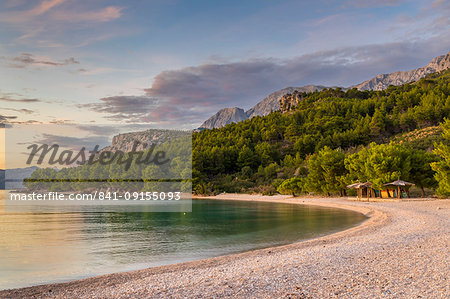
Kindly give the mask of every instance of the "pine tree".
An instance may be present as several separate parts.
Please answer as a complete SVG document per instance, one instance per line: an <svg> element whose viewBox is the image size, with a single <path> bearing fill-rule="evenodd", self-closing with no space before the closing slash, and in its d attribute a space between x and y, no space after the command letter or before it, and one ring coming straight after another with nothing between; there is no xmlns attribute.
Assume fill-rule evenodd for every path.
<svg viewBox="0 0 450 299"><path fill-rule="evenodd" d="M450 146L445 144L441 142L439 145L436 145L436 150L435 148L434 153L442 158L442 160L431 164L432 168L436 173L435 177L438 182L439 186L437 190L438 194L445 197L450 197ZM441 125L443 130L443 138L448 141L450 140L450 119L446 119Z"/></svg>

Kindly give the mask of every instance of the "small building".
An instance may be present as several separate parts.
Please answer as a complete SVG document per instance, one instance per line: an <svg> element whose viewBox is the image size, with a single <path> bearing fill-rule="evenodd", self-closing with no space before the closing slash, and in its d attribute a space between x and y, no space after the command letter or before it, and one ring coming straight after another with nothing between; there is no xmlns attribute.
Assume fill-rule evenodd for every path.
<svg viewBox="0 0 450 299"><path fill-rule="evenodd" d="M408 182L400 180L397 180L392 182L384 184L386 190L382 190L382 197L404 198L410 197L409 196L409 189L410 187L415 185L415 184Z"/></svg>
<svg viewBox="0 0 450 299"><path fill-rule="evenodd" d="M368 198L366 199L378 197L380 196L379 190L372 188L373 183L369 182L361 183L358 182L347 186L347 188L352 189L356 189L357 191L357 197L360 198Z"/></svg>

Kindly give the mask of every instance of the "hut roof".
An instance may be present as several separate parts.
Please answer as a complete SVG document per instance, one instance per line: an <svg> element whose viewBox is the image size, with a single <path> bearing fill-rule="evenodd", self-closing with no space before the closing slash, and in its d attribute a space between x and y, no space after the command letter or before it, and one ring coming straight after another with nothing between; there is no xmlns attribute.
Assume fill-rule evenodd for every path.
<svg viewBox="0 0 450 299"><path fill-rule="evenodd" d="M354 188L355 189L359 188L361 184L362 183L355 183L345 186L350 189Z"/></svg>
<svg viewBox="0 0 450 299"><path fill-rule="evenodd" d="M352 189L352 188L355 189L363 188L368 187L370 188L372 185L372 183L371 182L367 182L363 183L358 182L347 186L347 188Z"/></svg>
<svg viewBox="0 0 450 299"><path fill-rule="evenodd" d="M415 184L408 182L400 180L398 180L388 183L384 184L384 186L411 186L415 185Z"/></svg>

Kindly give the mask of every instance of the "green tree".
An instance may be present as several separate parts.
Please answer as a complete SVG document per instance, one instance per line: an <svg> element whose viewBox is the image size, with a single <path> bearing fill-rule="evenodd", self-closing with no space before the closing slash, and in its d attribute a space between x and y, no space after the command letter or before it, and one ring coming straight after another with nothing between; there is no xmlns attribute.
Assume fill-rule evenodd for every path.
<svg viewBox="0 0 450 299"><path fill-rule="evenodd" d="M279 167L277 163L272 163L270 164L264 168L264 173L266 181L267 180L275 179L277 176L277 174Z"/></svg>
<svg viewBox="0 0 450 299"><path fill-rule="evenodd" d="M163 176L158 166L154 165L148 165L142 172L142 176L144 180L144 191L156 191L160 189L165 184L155 180L162 178Z"/></svg>
<svg viewBox="0 0 450 299"><path fill-rule="evenodd" d="M251 178L251 177L253 174L253 170L248 166L244 166L241 170L241 176L243 179L247 179Z"/></svg>
<svg viewBox="0 0 450 299"><path fill-rule="evenodd" d="M57 178L57 170L56 170L52 168L44 168L40 169L36 169L30 176L30 177L25 179L24 181L24 185L28 188L36 190L44 189L45 190L50 189L51 191L52 184L59 184L56 182L50 182L50 180Z"/></svg>
<svg viewBox="0 0 450 299"><path fill-rule="evenodd" d="M370 129L372 137L376 140L379 141L383 140L386 130L386 120L384 114L378 109L376 109L374 114L370 123Z"/></svg>
<svg viewBox="0 0 450 299"><path fill-rule="evenodd" d="M246 166L248 166L252 168L258 165L257 158L257 157L254 153L248 146L244 145L244 146L239 153L238 160L238 164L241 169Z"/></svg>
<svg viewBox="0 0 450 299"><path fill-rule="evenodd" d="M277 191L282 194L292 194L294 197L302 192L301 183L302 183L301 179L297 177L293 177L284 181L278 186Z"/></svg>
<svg viewBox="0 0 450 299"><path fill-rule="evenodd" d="M436 146L434 153L440 157L442 157L440 161L432 163L431 166L436 173L435 177L438 183L438 187L437 192L440 196L449 197L450 195L450 146L442 142ZM450 119L446 119L441 125L443 132L443 138L448 141L450 140Z"/></svg>
<svg viewBox="0 0 450 299"><path fill-rule="evenodd" d="M421 196L425 198L425 193L424 188L436 188L437 183L434 177L435 173L431 167L431 163L436 162L437 158L434 154L426 152L422 150L413 150L411 156L411 164L410 179L415 185L421 189Z"/></svg>
<svg viewBox="0 0 450 299"><path fill-rule="evenodd" d="M308 188L312 191L329 194L331 192L338 192L342 195L344 194L345 186L345 182L344 178L347 173L344 162L345 158L345 154L340 150L333 150L326 146L317 153L312 155L307 162L309 172L308 177Z"/></svg>
<svg viewBox="0 0 450 299"><path fill-rule="evenodd" d="M261 165L266 166L271 163L273 162L276 157L276 150L267 142L262 142L255 147L255 152L256 154L259 158L261 162Z"/></svg>
<svg viewBox="0 0 450 299"><path fill-rule="evenodd" d="M372 142L369 147L364 147L358 152L348 156L345 160L345 165L350 173L350 178L355 180L358 179L361 181L369 181L373 183L375 188L381 189L384 183L400 179L408 180L411 169L411 152L405 146L391 142L392 143L378 145Z"/></svg>

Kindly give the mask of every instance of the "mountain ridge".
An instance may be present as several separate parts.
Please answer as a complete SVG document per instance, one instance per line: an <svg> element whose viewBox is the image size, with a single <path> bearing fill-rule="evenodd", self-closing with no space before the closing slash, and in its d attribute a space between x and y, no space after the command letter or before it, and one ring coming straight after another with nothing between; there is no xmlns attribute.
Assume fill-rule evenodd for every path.
<svg viewBox="0 0 450 299"><path fill-rule="evenodd" d="M245 110L237 107L233 108L225 108L221 109L215 114L202 123L199 129L206 129L219 128L231 123L245 120L257 116L264 116L273 111L279 110L280 106L280 99L287 94L293 93L296 90L300 92L307 92L320 91L326 88L336 88L319 85L314 85L310 84L302 87L287 87L276 91L270 94L251 108L245 112L247 118L241 113ZM382 90L392 85L396 86L417 81L422 78L431 73L439 72L446 69L450 68L450 52L434 58L425 67L421 67L410 71L398 71L386 74L380 74L370 79L344 89L356 88L362 91L367 90ZM233 109L234 113L231 112L226 109ZM235 117L237 113L241 117Z"/></svg>
<svg viewBox="0 0 450 299"><path fill-rule="evenodd" d="M414 82L424 77L429 74L442 71L450 67L450 51L448 54L439 56L432 59L432 61L424 67L419 68L409 71L397 71L392 73L386 74L380 74L374 77L359 84L351 86L351 88L356 88L363 91L366 90L383 90L392 85L396 86L408 83Z"/></svg>
<svg viewBox="0 0 450 299"><path fill-rule="evenodd" d="M320 85L309 85L301 87L287 87L276 91L270 94L247 111L237 107L220 109L216 114L204 121L200 128L205 129L219 128L231 123L246 120L258 116L264 116L279 109L280 105L279 101L283 96L296 90L300 92L310 92L319 91L327 87Z"/></svg>
<svg viewBox="0 0 450 299"><path fill-rule="evenodd" d="M235 106L234 108L224 108L219 110L216 114L205 121L200 127L208 129L222 127L233 122L237 122L242 121L248 119L248 116L244 110Z"/></svg>

